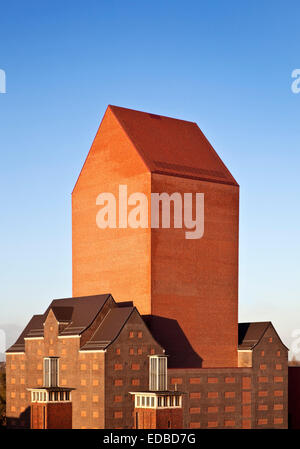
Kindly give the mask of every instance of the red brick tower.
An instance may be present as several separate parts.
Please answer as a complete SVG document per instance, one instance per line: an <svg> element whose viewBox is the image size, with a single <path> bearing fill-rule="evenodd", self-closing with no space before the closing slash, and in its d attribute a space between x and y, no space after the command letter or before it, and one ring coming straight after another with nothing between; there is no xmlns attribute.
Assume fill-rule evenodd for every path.
<svg viewBox="0 0 300 449"><path fill-rule="evenodd" d="M239 186L195 123L160 116L113 106L109 106L105 114L72 194L73 238L73 297L109 292L119 301L133 301L140 313L165 318L177 323L191 346L203 360L203 367L237 366L238 324L238 246ZM204 193L204 234L202 238L189 240L185 238L186 229L171 229L131 228L99 229L96 224L96 216L99 209L95 201L100 193L111 192L118 198L119 185L127 185L128 195L135 192L142 192L150 199L151 193Z"/></svg>

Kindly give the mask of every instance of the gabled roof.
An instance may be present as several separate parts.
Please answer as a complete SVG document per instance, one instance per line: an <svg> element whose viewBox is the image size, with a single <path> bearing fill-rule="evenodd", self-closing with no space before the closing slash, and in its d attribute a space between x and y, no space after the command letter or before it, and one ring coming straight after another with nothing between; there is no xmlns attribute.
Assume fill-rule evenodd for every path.
<svg viewBox="0 0 300 449"><path fill-rule="evenodd" d="M25 349L25 343L24 338L30 336L35 336L34 333L35 330L39 330L43 327L44 315L34 315L29 322L14 344L6 351L9 352L23 352Z"/></svg>
<svg viewBox="0 0 300 449"><path fill-rule="evenodd" d="M95 332L91 338L80 350L102 350L109 346L117 337L131 315L135 309L135 307L117 307L110 310Z"/></svg>
<svg viewBox="0 0 300 449"><path fill-rule="evenodd" d="M52 309L56 317L59 317L58 321L65 322L67 317L69 318L69 323L59 335L80 335L93 321L106 302L111 296L110 294L105 294L103 295L98 295L82 297L53 300L48 309Z"/></svg>
<svg viewBox="0 0 300 449"><path fill-rule="evenodd" d="M286 347L281 340L271 322L250 322L246 323L239 323L238 330L238 350L251 350L260 342L268 328L271 326L280 341L282 345Z"/></svg>
<svg viewBox="0 0 300 449"><path fill-rule="evenodd" d="M82 297L58 299L52 301L50 305L43 315L34 315L17 340L15 344L10 347L6 352L23 352L25 349L25 338L30 338L43 337L44 333L44 323L50 310L52 310L58 322L66 324L60 332L60 335L64 336L71 335L80 335L84 330L90 326L108 299L113 297L109 294L102 295L97 295Z"/></svg>
<svg viewBox="0 0 300 449"><path fill-rule="evenodd" d="M115 106L109 105L107 109L113 112L119 123L129 138L151 172L210 181L234 185L238 185L233 177L202 132L196 123Z"/></svg>

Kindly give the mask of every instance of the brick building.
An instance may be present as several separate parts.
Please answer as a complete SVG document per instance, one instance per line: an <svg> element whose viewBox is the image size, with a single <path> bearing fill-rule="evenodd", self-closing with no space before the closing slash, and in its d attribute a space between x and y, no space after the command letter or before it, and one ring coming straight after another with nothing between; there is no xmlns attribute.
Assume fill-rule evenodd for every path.
<svg viewBox="0 0 300 449"><path fill-rule="evenodd" d="M287 351L271 323L238 323L238 246L239 186L195 123L109 106L105 114L72 194L73 260L73 298L53 300L44 315L35 315L16 342L7 352L7 413L9 425L17 427L50 428L64 427L87 428L287 428ZM101 230L96 224L98 195L104 191L119 196L119 185L126 186L128 196L141 191L149 201L149 218L152 194L204 194L204 235L198 239L185 239L185 228L140 226L133 228L126 226L121 211L116 209L116 226ZM156 377L165 381L154 388L151 379ZM169 200L171 216L175 215L175 201Z"/></svg>

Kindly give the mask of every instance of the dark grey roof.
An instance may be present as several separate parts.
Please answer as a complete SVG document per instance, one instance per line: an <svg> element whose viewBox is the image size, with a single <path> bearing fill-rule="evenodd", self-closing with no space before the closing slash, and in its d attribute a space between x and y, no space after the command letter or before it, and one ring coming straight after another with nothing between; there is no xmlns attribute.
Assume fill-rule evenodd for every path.
<svg viewBox="0 0 300 449"><path fill-rule="evenodd" d="M54 306L53 305L52 310L56 318L59 323L67 323L71 322L73 314L74 308L73 306Z"/></svg>
<svg viewBox="0 0 300 449"><path fill-rule="evenodd" d="M104 295L99 295L74 298L68 298L57 300L53 300L49 308L51 308L55 314L55 316L59 318L58 321L65 322L67 317L70 324L64 328L60 335L79 335L91 324L105 303L111 295L109 293ZM62 310L58 309L62 308Z"/></svg>
<svg viewBox="0 0 300 449"><path fill-rule="evenodd" d="M135 307L118 307L111 309L99 326L91 338L80 350L99 350L104 349L116 339L126 322L135 309Z"/></svg>
<svg viewBox="0 0 300 449"><path fill-rule="evenodd" d="M25 349L25 338L43 337L44 333L44 323L51 308L55 316L59 323L66 323L59 335L80 335L86 328L90 326L108 299L113 297L109 294L105 294L103 295L97 295L82 297L58 299L53 300L43 315L34 315L17 340L15 344L10 347L6 352L23 352Z"/></svg>
<svg viewBox="0 0 300 449"><path fill-rule="evenodd" d="M36 336L34 332L38 330L39 334L39 330L43 323L44 319L44 315L34 315L29 322L15 343L12 347L8 349L8 352L23 352L25 349L25 343L24 338L30 336Z"/></svg>
<svg viewBox="0 0 300 449"><path fill-rule="evenodd" d="M238 332L238 350L250 350L254 348L260 341L268 328L271 326L273 330L277 336L279 340L286 349L288 349L284 344L277 333L271 321L266 322L257 322L239 323Z"/></svg>
<svg viewBox="0 0 300 449"><path fill-rule="evenodd" d="M238 341L239 349L252 349L259 342L269 326L271 325L271 322L250 322L246 323L239 323L238 330Z"/></svg>

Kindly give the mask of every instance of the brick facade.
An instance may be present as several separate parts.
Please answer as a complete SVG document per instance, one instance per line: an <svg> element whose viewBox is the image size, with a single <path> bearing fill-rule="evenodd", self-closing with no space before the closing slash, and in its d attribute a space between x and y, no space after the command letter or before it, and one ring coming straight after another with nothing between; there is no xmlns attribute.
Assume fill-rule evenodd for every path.
<svg viewBox="0 0 300 449"><path fill-rule="evenodd" d="M138 128L138 121L142 120L141 125L147 132L147 127L159 123L147 114L137 115L121 108L108 107L72 194L73 240L73 296L90 295L108 291L121 301L132 300L141 314L149 314L176 320L202 361L203 367L228 366L237 366L238 251L239 187L232 177L225 175L221 182L216 182L214 173L228 171L205 140L196 124L164 118L166 129L172 132L167 141L175 146L177 140L187 133L192 135L194 148L201 146L206 155L200 173L208 173L207 180L201 180L193 175L182 174L182 166L174 164L173 175L153 172L143 159L145 152L140 143L133 141L123 123L123 118ZM96 216L99 209L95 200L101 192L111 192L118 198L118 185L127 185L128 195L134 192L141 192L147 195L150 215L151 193L205 193L205 232L203 238L196 240L187 240L184 235L185 229L172 229L130 228L99 229L96 225ZM147 160L152 157L154 147L147 156ZM176 157L171 153L170 158ZM197 158L197 151L193 156Z"/></svg>
<svg viewBox="0 0 300 449"><path fill-rule="evenodd" d="M239 186L214 151L196 124L115 107L108 107L72 194L73 270L73 298L52 301L44 315L35 315L17 341L7 352L7 415L9 427L38 427L47 421L47 426L55 427L64 407L73 418L63 425L78 429L109 429L142 427L159 428L221 428L286 428L288 424L288 377L287 350L270 322L238 324L238 266ZM128 193L143 192L148 199L150 217L151 193L205 193L205 230L202 239L185 239L185 229L117 228L99 229L96 225L97 211L96 198L100 193L109 192L118 197L118 185L127 185ZM149 389L149 356L165 353L169 356L169 391L183 394L182 408L168 409L157 404L157 409L134 409L134 394ZM44 358L58 360L58 388L71 390L70 402L42 405L34 402L32 389L44 389ZM111 291L117 301L109 294L99 294Z"/></svg>
<svg viewBox="0 0 300 449"><path fill-rule="evenodd" d="M44 329L44 337L25 340L25 352L21 354L7 354L7 406L8 426L13 427L30 427L30 393L27 388L43 388L43 361L45 357L52 356L59 357L59 386L73 388L72 395L72 429L123 428L133 428L133 402L129 391L133 391L148 387L149 378L148 367L148 355L153 354L160 354L164 351L153 338L141 317L137 311L133 312L115 341L109 347L106 351L86 351L80 350L80 340L85 341L85 337L62 337L57 334L59 326L51 309L46 319ZM101 315L96 320L102 320Z"/></svg>
<svg viewBox="0 0 300 449"><path fill-rule="evenodd" d="M204 369L168 369L170 387L177 385L178 389L187 393L184 397L184 428L288 428L288 358L287 349L282 343L274 329L271 325L266 331L262 339L252 351L252 367Z"/></svg>

